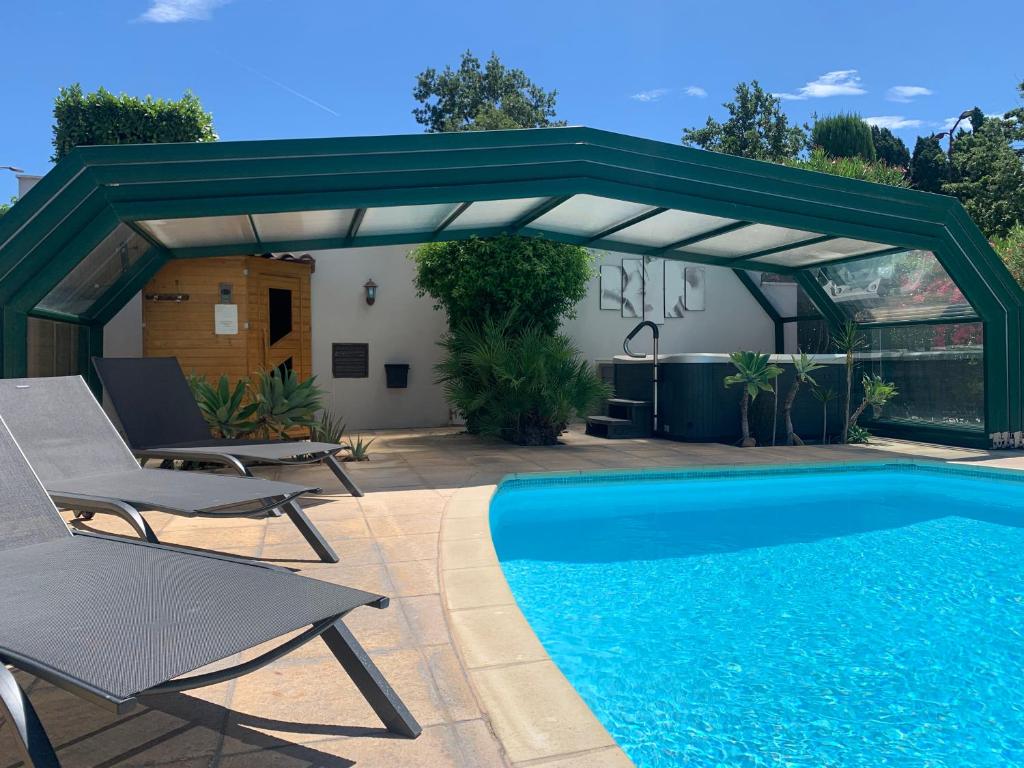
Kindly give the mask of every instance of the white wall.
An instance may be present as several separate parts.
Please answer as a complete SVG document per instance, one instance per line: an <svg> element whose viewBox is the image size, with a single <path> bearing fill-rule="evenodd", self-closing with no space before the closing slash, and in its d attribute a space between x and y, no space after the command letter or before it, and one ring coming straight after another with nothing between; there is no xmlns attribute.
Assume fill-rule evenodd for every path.
<svg viewBox="0 0 1024 768"><path fill-rule="evenodd" d="M416 298L413 285L414 267L406 256L414 246L405 245L315 252L316 268L311 280L313 369L319 384L327 390L330 406L346 420L350 432L371 428L438 426L449 423L448 407L440 387L434 383L434 365L440 360L440 350L436 344L446 327L444 312L433 310L430 298ZM331 345L337 342L369 342L369 379L332 378ZM384 363L410 363L408 389L388 389L385 385ZM376 303L372 306L366 305L363 285L370 277L379 285Z"/></svg>
<svg viewBox="0 0 1024 768"><path fill-rule="evenodd" d="M142 298L140 291L104 326L103 351L103 357L141 357L143 353Z"/></svg>
<svg viewBox="0 0 1024 768"><path fill-rule="evenodd" d="M316 267L311 279L313 372L327 393L326 403L346 420L350 432L378 428L443 426L449 422L449 411L441 387L434 383L434 366L441 358L437 342L447 327L444 312L434 310L431 298L417 298L413 284L414 266L406 256L415 246L407 245L314 252ZM773 324L729 269L706 267L706 311L687 311L684 317L667 319L661 327L661 352L730 352L741 348L774 352ZM588 360L607 359L622 352L622 340L639 320L599 308L600 279L594 277L585 298L577 307L577 315L562 325ZM142 295L138 295L105 326L104 351L105 356L142 356ZM369 378L332 378L331 345L337 342L369 342ZM388 390L385 385L384 363L410 363L409 388ZM379 286L375 305L367 306L363 285L371 277ZM636 351L650 352L650 335L645 333L632 346ZM619 263L622 254L598 254L610 263Z"/></svg>
<svg viewBox="0 0 1024 768"><path fill-rule="evenodd" d="M667 318L660 328L659 352L664 353L687 352L731 352L741 349L774 352L774 328L768 317L731 270L707 266L705 273L705 311L685 311L683 318ZM600 276L592 278L586 298L577 306L576 317L565 321L562 328L573 337L584 356L591 360L606 359L622 353L623 339L641 319L623 318L618 311L599 309ZM652 352L649 332L641 332L630 346L635 352ZM599 252L596 267L603 263L619 265L622 258L638 258L623 254Z"/></svg>

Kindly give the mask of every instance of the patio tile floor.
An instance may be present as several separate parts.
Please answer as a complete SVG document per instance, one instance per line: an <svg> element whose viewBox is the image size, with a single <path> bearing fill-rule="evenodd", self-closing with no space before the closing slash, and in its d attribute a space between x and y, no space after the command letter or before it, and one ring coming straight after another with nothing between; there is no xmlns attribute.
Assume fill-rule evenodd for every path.
<svg viewBox="0 0 1024 768"><path fill-rule="evenodd" d="M120 719L57 688L18 672L68 768L128 766L231 768L378 766L478 768L519 765L551 768L618 767L630 764L551 662L518 611L495 559L486 522L486 507L494 485L507 473L647 467L862 460L914 455L943 460L985 462L1024 469L1024 454L983 452L887 441L867 446L742 449L651 440L605 441L588 437L575 427L558 448L525 448L485 441L447 429L380 432L372 449L373 461L348 466L368 495L355 500L322 468L270 469L261 475L324 486L325 495L304 503L309 515L342 557L340 564L321 564L287 519L217 521L145 514L163 542L269 560L316 578L393 596L387 610L358 609L347 623L425 728L415 742L388 735L323 644L317 641L255 673L217 686L152 698ZM131 535L127 527L106 515L88 524L109 532ZM9 727L0 728L0 766L10 766Z"/></svg>

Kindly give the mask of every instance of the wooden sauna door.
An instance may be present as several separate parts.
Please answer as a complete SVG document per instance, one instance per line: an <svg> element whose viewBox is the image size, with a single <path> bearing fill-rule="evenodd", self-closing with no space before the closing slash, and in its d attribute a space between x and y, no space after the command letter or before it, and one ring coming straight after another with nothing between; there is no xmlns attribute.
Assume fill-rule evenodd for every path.
<svg viewBox="0 0 1024 768"><path fill-rule="evenodd" d="M259 279L260 287L262 354L262 367L267 370L278 368L293 370L301 377L306 369L304 334L302 319L300 291L301 283L298 277L270 275L261 275Z"/></svg>

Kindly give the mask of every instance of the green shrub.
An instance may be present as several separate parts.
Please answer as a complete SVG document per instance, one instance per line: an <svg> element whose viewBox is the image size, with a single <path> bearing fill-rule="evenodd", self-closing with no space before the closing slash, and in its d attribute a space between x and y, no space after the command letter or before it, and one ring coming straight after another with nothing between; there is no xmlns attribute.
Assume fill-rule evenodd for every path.
<svg viewBox="0 0 1024 768"><path fill-rule="evenodd" d="M54 104L53 146L54 150L53 161L58 162L78 145L95 145L215 141L217 137L212 125L212 115L204 110L198 98L188 90L178 101L158 99L148 96L143 99L122 94L117 96L103 88L85 95L78 83L60 89Z"/></svg>
<svg viewBox="0 0 1024 768"><path fill-rule="evenodd" d="M845 158L858 157L869 162L875 161L876 157L871 128L858 114L839 114L818 119L812 128L811 141L812 147L820 147L832 158Z"/></svg>
<svg viewBox="0 0 1024 768"><path fill-rule="evenodd" d="M1024 286L1024 224L1018 223L1003 237L993 239L992 244L1011 274L1020 285Z"/></svg>
<svg viewBox="0 0 1024 768"><path fill-rule="evenodd" d="M430 295L435 301L435 308L446 311L450 330L458 328L467 322L493 318L503 318L515 313L519 324L531 323L548 333L555 333L563 317L571 316L575 306L586 295L587 283L593 275L592 257L584 247L554 242L543 238L503 236L424 244L410 255L416 265L415 283L419 295Z"/></svg>
<svg viewBox="0 0 1024 768"><path fill-rule="evenodd" d="M818 172L894 186L905 187L909 186L904 169L879 162L869 162L859 157L850 157L836 158L829 155L821 147L816 147L806 159L798 159L786 162L789 166Z"/></svg>
<svg viewBox="0 0 1024 768"><path fill-rule="evenodd" d="M496 436L523 445L553 445L573 416L585 416L610 394L610 390L564 334L549 334L538 323L521 324L513 314L497 318L491 317L482 322L468 321L444 336L440 343L446 357L435 367L449 403L463 414L471 431Z"/></svg>
<svg viewBox="0 0 1024 768"><path fill-rule="evenodd" d="M341 444L347 427L341 416L329 409L324 408L316 417L311 428L311 436L313 440L337 444Z"/></svg>

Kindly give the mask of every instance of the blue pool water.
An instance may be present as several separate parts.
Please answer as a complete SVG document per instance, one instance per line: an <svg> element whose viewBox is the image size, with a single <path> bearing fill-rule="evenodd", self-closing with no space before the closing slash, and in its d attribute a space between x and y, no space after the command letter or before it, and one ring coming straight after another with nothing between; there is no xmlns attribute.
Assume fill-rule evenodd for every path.
<svg viewBox="0 0 1024 768"><path fill-rule="evenodd" d="M629 756L642 768L674 766L907 766L1024 766L1024 483L1000 476L892 466L849 471L735 474L729 477L631 476L505 482L492 502L490 524L505 575L521 607L545 648Z"/></svg>

